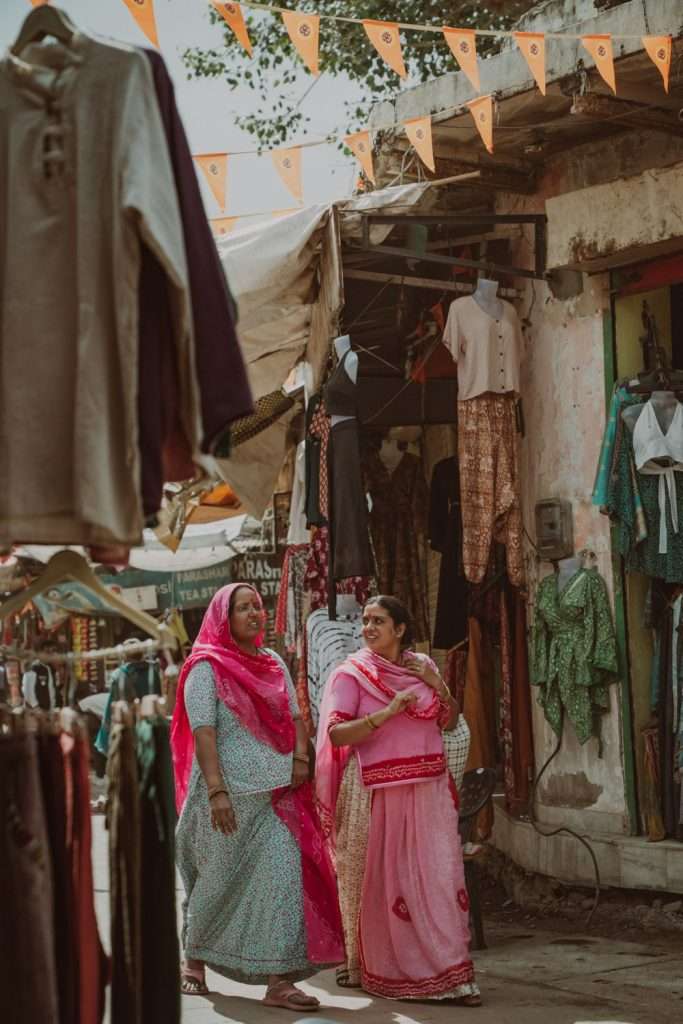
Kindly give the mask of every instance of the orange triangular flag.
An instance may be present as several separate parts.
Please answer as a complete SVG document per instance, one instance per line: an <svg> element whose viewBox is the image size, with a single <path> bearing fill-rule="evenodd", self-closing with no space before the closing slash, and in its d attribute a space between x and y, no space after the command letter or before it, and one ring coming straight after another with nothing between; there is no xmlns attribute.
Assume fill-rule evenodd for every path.
<svg viewBox="0 0 683 1024"><path fill-rule="evenodd" d="M525 59L542 94L546 95L545 48L545 37L543 33L515 32L514 37Z"/></svg>
<svg viewBox="0 0 683 1024"><path fill-rule="evenodd" d="M239 3L224 2L218 2L218 0L211 0L212 5L223 18L234 33L238 41L250 56L253 56L253 47L248 32L241 6Z"/></svg>
<svg viewBox="0 0 683 1024"><path fill-rule="evenodd" d="M271 155L275 166L284 183L293 195L300 203L303 199L301 175L301 147L271 150Z"/></svg>
<svg viewBox="0 0 683 1024"><path fill-rule="evenodd" d="M292 42L297 49L304 62L314 75L319 75L319 31L320 17L315 14L304 14L293 12L282 11L282 19Z"/></svg>
<svg viewBox="0 0 683 1024"><path fill-rule="evenodd" d="M415 118L405 122L404 125L408 138L427 167L434 173L435 167L433 148L431 117L428 115L423 117Z"/></svg>
<svg viewBox="0 0 683 1024"><path fill-rule="evenodd" d="M374 20L363 20L363 25L370 40L380 55L391 68L402 78L408 77L403 59L399 27L398 23Z"/></svg>
<svg viewBox="0 0 683 1024"><path fill-rule="evenodd" d="M153 4L153 0L123 0L135 19L142 31L157 49L159 45Z"/></svg>
<svg viewBox="0 0 683 1024"><path fill-rule="evenodd" d="M369 131L363 130L345 137L344 142L352 152L359 162L365 174L372 183L376 184L373 161L371 136Z"/></svg>
<svg viewBox="0 0 683 1024"><path fill-rule="evenodd" d="M226 203L227 159L227 154L205 154L195 156L198 165L202 171L220 208L224 211Z"/></svg>
<svg viewBox="0 0 683 1024"><path fill-rule="evenodd" d="M593 58L597 69L601 76L616 95L616 84L611 35L590 35L582 37L581 41L583 45Z"/></svg>
<svg viewBox="0 0 683 1024"><path fill-rule="evenodd" d="M476 48L476 33L472 30L443 27L443 32L446 40L461 69L476 90L480 91L480 82Z"/></svg>
<svg viewBox="0 0 683 1024"><path fill-rule="evenodd" d="M470 102L466 104L474 118L475 124L489 153L493 153L493 103L491 95L486 95Z"/></svg>
<svg viewBox="0 0 683 1024"><path fill-rule="evenodd" d="M646 51L662 75L665 91L669 93L669 78L672 49L672 36L645 36L642 40Z"/></svg>
<svg viewBox="0 0 683 1024"><path fill-rule="evenodd" d="M215 235L227 235L234 229L240 217L233 217L211 218L210 222L213 231Z"/></svg>

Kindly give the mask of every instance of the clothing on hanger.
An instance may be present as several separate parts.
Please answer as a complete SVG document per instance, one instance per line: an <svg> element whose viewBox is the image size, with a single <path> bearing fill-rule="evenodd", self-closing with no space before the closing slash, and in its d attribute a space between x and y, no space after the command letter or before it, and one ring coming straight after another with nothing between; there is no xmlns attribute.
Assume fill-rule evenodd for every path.
<svg viewBox="0 0 683 1024"><path fill-rule="evenodd" d="M656 476L658 480L659 526L659 554L666 554L668 549L667 516L667 493L668 493L671 522L674 533L679 533L678 506L674 473L683 471L683 406L677 402L672 420L666 433L662 430L651 399L644 406L637 419L633 433L633 451L636 470L642 474ZM666 466L656 460L666 460Z"/></svg>
<svg viewBox="0 0 683 1024"><path fill-rule="evenodd" d="M439 585L433 639L433 647L448 650L466 639L468 631L468 585L465 578L462 557L462 522L460 502L459 476L457 458L442 459L434 468L431 482L429 502L429 539L432 550L440 553Z"/></svg>
<svg viewBox="0 0 683 1024"><path fill-rule="evenodd" d="M444 342L458 366L458 394L461 402L487 394L520 394L520 365L523 346L521 327L516 309L509 303L502 301L502 315L498 318L493 318L480 307L472 296L466 296L451 303L444 335Z"/></svg>
<svg viewBox="0 0 683 1024"><path fill-rule="evenodd" d="M531 682L539 688L538 703L543 707L546 718L557 736L561 736L564 716L571 721L581 745L600 733L600 718L610 708L609 685L617 680L618 666L616 642L606 584L596 569L581 568L560 591L556 573L545 576L539 587L536 600L536 615L533 629Z"/></svg>

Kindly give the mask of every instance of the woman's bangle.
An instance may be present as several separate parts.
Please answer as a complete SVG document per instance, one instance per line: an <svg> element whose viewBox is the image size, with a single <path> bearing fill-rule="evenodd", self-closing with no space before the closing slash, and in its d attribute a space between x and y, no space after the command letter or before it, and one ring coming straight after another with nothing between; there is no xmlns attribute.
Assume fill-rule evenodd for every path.
<svg viewBox="0 0 683 1024"><path fill-rule="evenodd" d="M208 798L210 802L215 796L220 794L224 794L229 797L229 792L225 786L216 786L211 789L210 788Z"/></svg>
<svg viewBox="0 0 683 1024"><path fill-rule="evenodd" d="M369 714L364 717L365 723L374 731L378 730L379 726L372 720Z"/></svg>
<svg viewBox="0 0 683 1024"><path fill-rule="evenodd" d="M298 761L302 763L309 764L309 759L308 755L304 754L296 754L296 752L293 756L293 760Z"/></svg>

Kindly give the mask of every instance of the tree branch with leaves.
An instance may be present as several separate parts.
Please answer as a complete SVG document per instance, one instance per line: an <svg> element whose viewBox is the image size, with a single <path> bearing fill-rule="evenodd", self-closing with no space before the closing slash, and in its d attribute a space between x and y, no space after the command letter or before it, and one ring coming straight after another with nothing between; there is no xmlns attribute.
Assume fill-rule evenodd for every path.
<svg viewBox="0 0 683 1024"><path fill-rule="evenodd" d="M223 79L232 91L245 85L256 93L261 105L259 111L235 116L237 125L254 137L260 147L270 148L286 144L310 131L310 119L301 106L305 96L294 97L294 87L310 72L303 64L279 16L242 7L255 55L250 59L214 7L209 7L212 24L223 27L223 46L213 49L188 48L182 56L190 78ZM491 0L485 5L458 0L450 3L437 0L403 0L400 4L386 0L277 0L277 6L304 13L429 25L439 29L446 25L453 27L508 30L517 18L533 5L529 0ZM358 86L362 100L345 104L347 119L344 131L365 126L373 104L396 95L400 81L370 43L362 26L320 18L320 73L346 77ZM410 77L423 83L458 68L441 34L403 32L403 56ZM494 37L479 37L477 46L480 56L497 51L500 42ZM339 127L330 125L331 134Z"/></svg>

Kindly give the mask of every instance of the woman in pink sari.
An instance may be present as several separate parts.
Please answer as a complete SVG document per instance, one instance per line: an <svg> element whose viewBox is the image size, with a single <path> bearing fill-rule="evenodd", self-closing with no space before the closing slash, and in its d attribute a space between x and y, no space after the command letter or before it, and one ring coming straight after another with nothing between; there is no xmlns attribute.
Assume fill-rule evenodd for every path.
<svg viewBox="0 0 683 1024"><path fill-rule="evenodd" d="M430 658L408 652L410 625L408 611L393 597L376 597L365 607L363 617L364 647L335 670L326 684L320 716L316 772L316 789L323 827L336 859L347 958L345 968L337 973L339 985L360 986L371 994L396 999L453 999L466 1006L482 1005L469 952L469 906L458 827L458 799L445 760L440 728L448 725L455 710L447 687Z"/></svg>
<svg viewBox="0 0 683 1024"><path fill-rule="evenodd" d="M343 942L333 868L326 851L308 777L308 736L298 711L291 679L281 658L261 645L265 616L259 595L250 587L238 583L219 590L210 604L196 642L180 676L171 734L179 820L176 845L177 861L185 889L183 944L186 956L181 985L185 995L206 995L205 966L231 979L268 986L264 1003L300 1012L318 1010L318 1000L297 988L294 983L344 959Z"/></svg>

